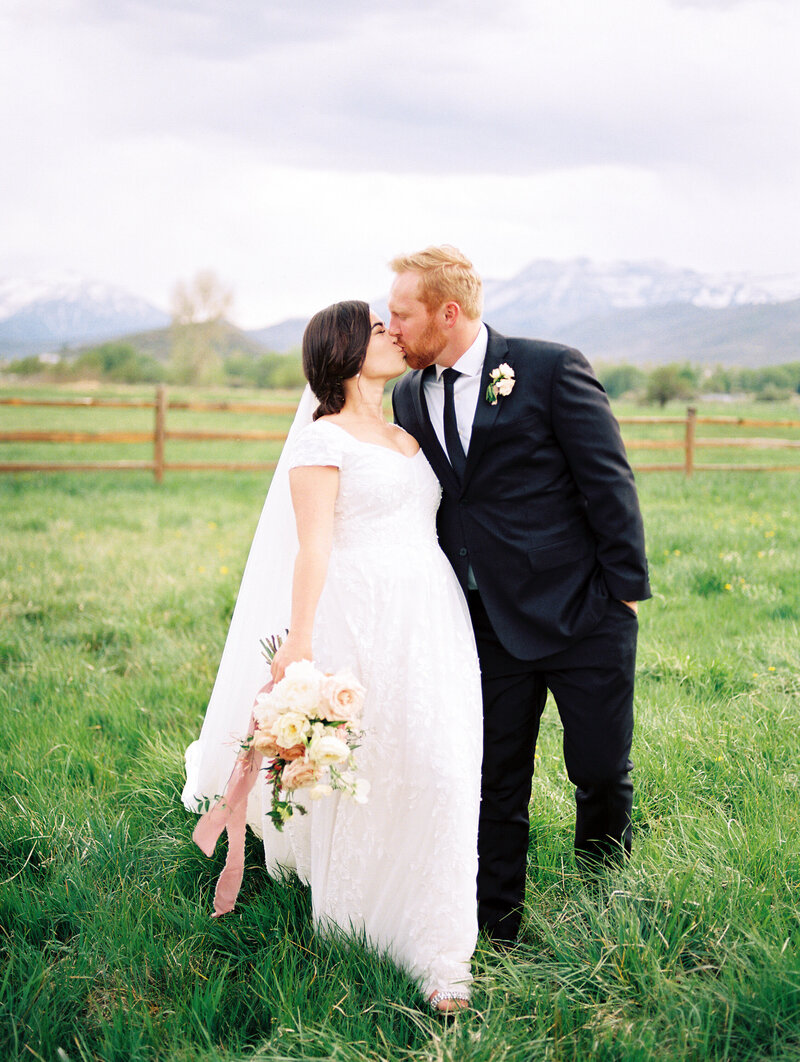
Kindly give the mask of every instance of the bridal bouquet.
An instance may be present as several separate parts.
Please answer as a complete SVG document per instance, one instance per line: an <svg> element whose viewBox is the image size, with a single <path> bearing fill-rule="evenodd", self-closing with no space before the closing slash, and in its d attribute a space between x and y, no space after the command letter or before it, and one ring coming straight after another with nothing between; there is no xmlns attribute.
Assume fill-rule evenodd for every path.
<svg viewBox="0 0 800 1062"><path fill-rule="evenodd" d="M305 815L306 809L295 801L295 790L308 786L311 799L318 799L337 790L363 804L368 798L369 782L356 776L353 752L361 735L356 725L362 709L365 690L347 670L325 675L308 661L290 663L281 682L267 685L258 694L250 716L247 738L243 742L224 792L199 820L192 837L204 853L210 857L222 832L228 834L228 854L214 893L214 918L233 910L243 878L248 797L267 757L267 776L272 789L270 817L279 831L295 810ZM271 661L282 641L278 635L261 642L266 660Z"/></svg>
<svg viewBox="0 0 800 1062"><path fill-rule="evenodd" d="M270 761L265 768L272 791L271 809L268 813L277 829L281 830L294 811L305 814L307 809L295 801L295 790L307 787L312 801L328 795L337 789L359 803L366 803L370 783L357 777L353 753L361 735L357 725L363 704L365 691L352 674L344 670L331 674L322 673L309 660L289 664L283 678L270 689L259 694L253 708L255 727L249 744Z"/></svg>

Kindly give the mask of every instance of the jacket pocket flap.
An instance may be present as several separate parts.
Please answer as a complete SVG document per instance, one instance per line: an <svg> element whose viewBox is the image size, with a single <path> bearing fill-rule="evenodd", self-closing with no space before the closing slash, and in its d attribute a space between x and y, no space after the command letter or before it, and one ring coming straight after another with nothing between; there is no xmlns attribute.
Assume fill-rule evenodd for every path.
<svg viewBox="0 0 800 1062"><path fill-rule="evenodd" d="M595 552L593 542L582 535L546 544L528 551L528 559L533 570L538 571L550 569L565 564L574 562Z"/></svg>

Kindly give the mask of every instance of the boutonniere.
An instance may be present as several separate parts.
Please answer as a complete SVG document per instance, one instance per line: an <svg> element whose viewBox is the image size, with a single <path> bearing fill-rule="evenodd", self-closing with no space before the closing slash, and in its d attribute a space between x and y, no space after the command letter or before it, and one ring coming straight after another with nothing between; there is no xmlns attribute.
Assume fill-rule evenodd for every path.
<svg viewBox="0 0 800 1062"><path fill-rule="evenodd" d="M497 404L498 397L504 397L510 395L515 385L515 376L514 371L507 363L503 363L490 372L490 382L486 390L485 400L493 405Z"/></svg>

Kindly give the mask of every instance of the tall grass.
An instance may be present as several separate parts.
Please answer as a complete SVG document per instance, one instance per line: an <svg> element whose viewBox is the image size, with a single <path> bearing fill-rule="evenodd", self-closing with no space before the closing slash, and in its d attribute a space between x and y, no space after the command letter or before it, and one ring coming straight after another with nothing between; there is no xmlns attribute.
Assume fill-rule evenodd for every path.
<svg viewBox="0 0 800 1062"><path fill-rule="evenodd" d="M249 843L244 888L235 913L217 921L209 917L213 887L224 852L207 861L189 840L194 820L179 804L183 749L199 728L265 486L260 475L172 475L158 488L145 475L61 475L0 478L0 735L4 752L0 774L0 1058L62 1060L399 1060L403 1062L527 1062L532 1059L800 1059L800 659L800 531L797 518L798 476L663 475L640 480L655 596L642 610L635 750L635 850L629 866L595 886L578 877L570 854L574 799L563 769L557 713L550 706L543 724L532 804L527 914L520 946L504 954L481 941L475 961L474 1011L447 1027L428 1015L408 978L359 944L315 939L305 888L268 879L257 841Z"/></svg>

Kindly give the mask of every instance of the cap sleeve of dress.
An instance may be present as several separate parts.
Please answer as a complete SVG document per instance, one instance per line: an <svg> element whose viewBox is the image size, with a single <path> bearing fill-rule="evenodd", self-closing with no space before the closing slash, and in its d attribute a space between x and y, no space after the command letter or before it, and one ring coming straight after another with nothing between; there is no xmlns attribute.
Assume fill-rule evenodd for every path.
<svg viewBox="0 0 800 1062"><path fill-rule="evenodd" d="M306 426L292 442L288 460L288 468L311 466L331 466L340 468L342 464L344 440L342 429L318 421Z"/></svg>

